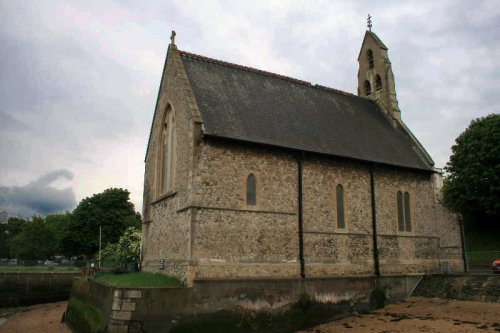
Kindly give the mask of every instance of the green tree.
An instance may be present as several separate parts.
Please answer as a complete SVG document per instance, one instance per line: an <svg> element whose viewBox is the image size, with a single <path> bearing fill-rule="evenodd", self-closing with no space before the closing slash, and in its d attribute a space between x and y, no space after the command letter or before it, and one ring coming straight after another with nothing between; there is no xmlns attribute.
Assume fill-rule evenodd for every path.
<svg viewBox="0 0 500 333"><path fill-rule="evenodd" d="M11 217L6 224L0 224L0 258L13 258L16 256L12 252L12 241L16 235L18 235L22 231L24 223L25 224L30 222L23 218Z"/></svg>
<svg viewBox="0 0 500 333"><path fill-rule="evenodd" d="M55 237L52 230L47 225L42 217L34 216L31 222L29 221L23 224L20 232L11 239L11 251L12 257L22 259L29 259L33 260L38 259L47 259L52 257L55 253Z"/></svg>
<svg viewBox="0 0 500 333"><path fill-rule="evenodd" d="M482 227L498 227L500 223L500 115L494 114L473 120L469 126L456 140L456 144L452 146L452 155L445 168L448 174L444 186L444 199L447 206L457 212L461 213L467 223Z"/></svg>
<svg viewBox="0 0 500 333"><path fill-rule="evenodd" d="M134 227L128 227L125 231L117 243L108 244L102 251L101 255L103 260L115 261L128 262L138 262L140 254L141 232L140 228Z"/></svg>
<svg viewBox="0 0 500 333"><path fill-rule="evenodd" d="M55 250L55 254L59 255L64 254L69 255L73 254L66 251L66 247L64 241L68 234L71 221L72 214L69 212L62 213L56 213L50 214L45 217L45 222L47 226L51 231L54 235L55 240L55 244L54 248Z"/></svg>
<svg viewBox="0 0 500 333"><path fill-rule="evenodd" d="M8 258L10 254L10 247L8 243L9 241L9 236L7 230L7 223L0 223L0 258Z"/></svg>
<svg viewBox="0 0 500 333"><path fill-rule="evenodd" d="M135 212L134 206L130 201L130 191L118 188L110 188L101 193L95 194L82 200L74 210L72 216L72 221L64 240L66 251L75 254L80 254L90 256L94 255L98 250L98 241L99 229L100 225L102 229L102 246L104 247L110 243L116 243L127 227L135 227L139 228L141 224L140 214Z"/></svg>

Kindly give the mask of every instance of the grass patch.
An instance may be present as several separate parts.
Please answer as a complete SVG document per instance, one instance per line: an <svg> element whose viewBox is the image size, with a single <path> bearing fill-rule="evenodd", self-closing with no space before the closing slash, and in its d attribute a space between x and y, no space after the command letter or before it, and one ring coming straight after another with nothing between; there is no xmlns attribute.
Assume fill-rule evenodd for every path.
<svg viewBox="0 0 500 333"><path fill-rule="evenodd" d="M79 272L80 269L78 267L68 266L0 266L0 273L9 272L20 272L18 273L27 272Z"/></svg>
<svg viewBox="0 0 500 333"><path fill-rule="evenodd" d="M96 280L112 284L123 287L178 287L182 286L181 282L177 278L171 277L166 276L162 274L158 274L142 272L133 272L135 273L115 274L109 273L96 276Z"/></svg>
<svg viewBox="0 0 500 333"><path fill-rule="evenodd" d="M68 324L74 331L79 332L84 332L93 333L102 332L104 328L105 323L99 310L93 306L74 298L69 298L68 305L65 319Z"/></svg>

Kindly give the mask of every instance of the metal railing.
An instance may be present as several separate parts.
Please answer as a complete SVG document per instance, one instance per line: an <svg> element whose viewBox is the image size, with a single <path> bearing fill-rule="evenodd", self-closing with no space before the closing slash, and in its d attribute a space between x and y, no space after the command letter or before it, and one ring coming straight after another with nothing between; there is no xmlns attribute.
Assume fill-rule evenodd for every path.
<svg viewBox="0 0 500 333"><path fill-rule="evenodd" d="M0 272L69 272L85 274L89 272L112 272L117 273L134 272L139 270L138 262L103 261L99 262L97 260L68 260L64 259L60 260L35 260L13 259L4 259L0 259Z"/></svg>
<svg viewBox="0 0 500 333"><path fill-rule="evenodd" d="M500 251L466 251L467 264L468 272L487 272L492 273L492 264L494 260L500 260Z"/></svg>

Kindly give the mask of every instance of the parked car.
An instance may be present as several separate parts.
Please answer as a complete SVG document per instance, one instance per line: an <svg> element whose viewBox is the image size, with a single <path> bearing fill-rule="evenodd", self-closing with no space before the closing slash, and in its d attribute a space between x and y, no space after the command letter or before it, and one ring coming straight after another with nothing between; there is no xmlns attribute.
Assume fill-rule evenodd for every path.
<svg viewBox="0 0 500 333"><path fill-rule="evenodd" d="M496 259L498 260L493 261L492 265L492 269L493 273L500 273L500 259Z"/></svg>

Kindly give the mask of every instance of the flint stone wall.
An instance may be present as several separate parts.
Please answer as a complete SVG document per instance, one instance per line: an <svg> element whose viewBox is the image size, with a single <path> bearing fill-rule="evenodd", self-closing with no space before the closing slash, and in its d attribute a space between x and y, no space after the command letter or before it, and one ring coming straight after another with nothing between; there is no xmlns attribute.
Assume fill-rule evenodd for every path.
<svg viewBox="0 0 500 333"><path fill-rule="evenodd" d="M291 152L249 144L201 138L201 119L179 56L174 49L169 55L153 124L146 162L145 176L142 263L143 270L176 276L189 285L194 279L228 278L294 278L299 276L298 177L297 155ZM303 161L303 233L305 272L307 277L321 277L374 274L372 211L371 203L370 166L365 163L304 155ZM378 250L382 274L395 274L441 272L444 262L451 272L462 271L460 231L457 217L444 210L430 174L377 165L373 171L374 176ZM158 143L163 115L169 102L175 112L177 152L176 158L175 191L160 196L157 191ZM412 232L398 232L396 196L398 191L410 193ZM339 183L344 187L346 229L337 228L335 188ZM246 179L252 173L257 179L257 201L255 206L246 206ZM160 259L165 261L164 269L160 271Z"/></svg>

